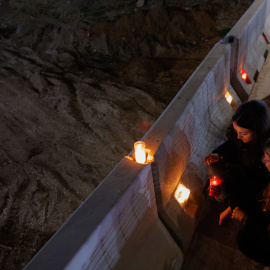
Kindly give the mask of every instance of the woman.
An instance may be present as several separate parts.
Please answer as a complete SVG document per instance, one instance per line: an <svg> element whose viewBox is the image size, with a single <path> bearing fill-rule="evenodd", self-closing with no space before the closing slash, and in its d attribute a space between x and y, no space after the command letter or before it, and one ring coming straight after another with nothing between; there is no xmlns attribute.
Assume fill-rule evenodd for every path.
<svg viewBox="0 0 270 270"><path fill-rule="evenodd" d="M237 238L237 242L240 250L247 256L257 261L266 265L270 265L270 239L268 233L268 227L270 223L270 184L269 182L263 193L262 199L258 203L258 208L254 211L248 214L239 207L234 208L231 218L241 221L243 224L243 230L238 233ZM270 172L270 138L265 145L264 151L264 155L262 160L269 172ZM270 173L267 177L268 183L270 179Z"/></svg>
<svg viewBox="0 0 270 270"><path fill-rule="evenodd" d="M216 175L223 179L224 191L221 196L225 194L229 202L229 206L225 211L221 213L219 223L220 225L227 219L231 218L232 210L236 207L240 207L248 213L256 203L258 196L266 185L265 178L267 171L261 160L263 153L262 147L270 134L270 113L266 103L261 100L252 100L243 103L236 111L232 118L232 124L227 141L216 149L209 156L205 158L205 164L209 165L207 169L209 175Z"/></svg>

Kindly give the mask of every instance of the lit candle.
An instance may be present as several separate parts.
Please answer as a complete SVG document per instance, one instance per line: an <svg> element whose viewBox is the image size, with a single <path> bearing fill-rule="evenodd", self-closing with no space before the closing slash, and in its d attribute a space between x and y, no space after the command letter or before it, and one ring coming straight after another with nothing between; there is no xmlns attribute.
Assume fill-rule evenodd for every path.
<svg viewBox="0 0 270 270"><path fill-rule="evenodd" d="M251 84L251 82L248 76L246 71L242 68L240 72L242 78L247 84Z"/></svg>
<svg viewBox="0 0 270 270"><path fill-rule="evenodd" d="M218 186L222 183L222 179L221 179L217 176L211 176L210 179L210 185L213 186Z"/></svg>
<svg viewBox="0 0 270 270"><path fill-rule="evenodd" d="M145 143L142 141L138 141L134 143L135 155L135 159L137 163L139 163L144 164L146 160Z"/></svg>
<svg viewBox="0 0 270 270"><path fill-rule="evenodd" d="M221 193L222 191L222 185L221 185L223 181L222 179L217 176L211 176L210 178L209 195L209 196L217 198Z"/></svg>

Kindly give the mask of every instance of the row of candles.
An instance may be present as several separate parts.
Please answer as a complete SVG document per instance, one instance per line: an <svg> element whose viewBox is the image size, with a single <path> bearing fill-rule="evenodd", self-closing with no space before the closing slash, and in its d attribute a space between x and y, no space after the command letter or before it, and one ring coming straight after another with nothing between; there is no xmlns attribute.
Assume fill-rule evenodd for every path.
<svg viewBox="0 0 270 270"><path fill-rule="evenodd" d="M141 141L138 141L134 143L135 156L135 160L137 163L144 164L153 162L154 160L150 150L145 148L145 142ZM220 194L221 193L222 181L218 176L212 176L210 177L209 196L217 198ZM186 188L183 184L179 184L178 188L177 188L175 193L175 197L181 206L184 207L186 204L188 200L190 192L190 190Z"/></svg>
<svg viewBox="0 0 270 270"><path fill-rule="evenodd" d="M135 156L135 160L137 163L144 164L153 162L154 159L149 150L145 148L145 143L142 141L138 141L134 143ZM174 196L181 206L183 209L186 205L191 191L182 184L179 184L174 195ZM221 193L222 181L218 176L212 176L210 177L209 196L217 198L220 194Z"/></svg>

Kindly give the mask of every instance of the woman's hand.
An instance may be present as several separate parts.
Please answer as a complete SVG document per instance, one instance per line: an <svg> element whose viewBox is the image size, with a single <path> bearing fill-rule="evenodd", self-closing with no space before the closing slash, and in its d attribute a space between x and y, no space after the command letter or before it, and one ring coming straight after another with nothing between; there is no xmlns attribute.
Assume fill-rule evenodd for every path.
<svg viewBox="0 0 270 270"><path fill-rule="evenodd" d="M233 211L231 217L233 219L234 219L241 221L245 216L246 218L246 213L238 207L236 207Z"/></svg>
<svg viewBox="0 0 270 270"><path fill-rule="evenodd" d="M206 165L210 165L211 163L219 161L219 160L223 158L219 155L220 154L214 153L209 155L205 158L204 163Z"/></svg>
<svg viewBox="0 0 270 270"><path fill-rule="evenodd" d="M221 225L225 223L225 222L231 218L232 210L231 212L231 208L230 206L220 214L219 223L219 225Z"/></svg>

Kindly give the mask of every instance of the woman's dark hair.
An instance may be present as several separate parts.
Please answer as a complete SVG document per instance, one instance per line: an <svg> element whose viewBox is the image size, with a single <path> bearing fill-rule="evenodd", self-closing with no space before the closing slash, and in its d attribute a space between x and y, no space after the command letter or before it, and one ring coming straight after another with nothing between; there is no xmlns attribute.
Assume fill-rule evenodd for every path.
<svg viewBox="0 0 270 270"><path fill-rule="evenodd" d="M243 103L239 106L232 118L232 121L235 122L239 126L243 128L249 129L255 132L256 142L260 144L264 144L265 140L269 137L270 133L270 112L265 102L261 100L251 100Z"/></svg>
<svg viewBox="0 0 270 270"><path fill-rule="evenodd" d="M263 204L263 208L268 211L269 209L270 211L270 183L268 183L268 184L264 190L263 195L263 199L261 200ZM266 152L270 157L270 138L268 138L265 143L263 148L264 152Z"/></svg>
<svg viewBox="0 0 270 270"><path fill-rule="evenodd" d="M269 182L263 192L263 199L261 200L263 205L262 204L264 210L269 211L270 209L270 184Z"/></svg>
<svg viewBox="0 0 270 270"><path fill-rule="evenodd" d="M266 152L270 157L270 136L265 142L263 148L264 152Z"/></svg>

